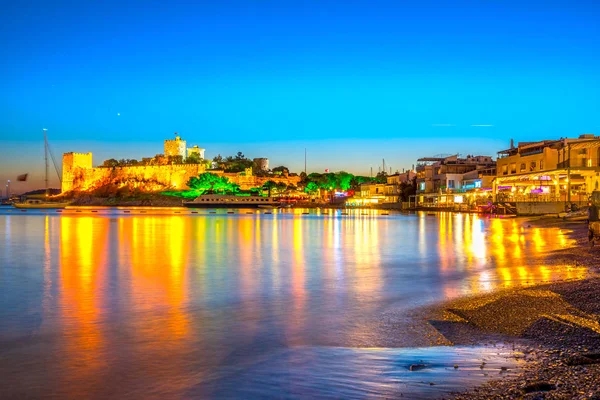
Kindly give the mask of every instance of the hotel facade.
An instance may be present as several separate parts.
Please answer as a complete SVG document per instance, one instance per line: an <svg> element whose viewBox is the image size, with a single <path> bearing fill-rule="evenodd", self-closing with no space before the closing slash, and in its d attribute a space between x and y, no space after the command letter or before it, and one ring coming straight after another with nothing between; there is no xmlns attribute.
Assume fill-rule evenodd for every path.
<svg viewBox="0 0 600 400"><path fill-rule="evenodd" d="M600 137L588 134L584 134L575 139L565 138L554 140L547 140L536 142L525 142L499 152L497 162L497 174L494 184L495 202L541 202L586 203L592 192L599 189L600 181Z"/></svg>

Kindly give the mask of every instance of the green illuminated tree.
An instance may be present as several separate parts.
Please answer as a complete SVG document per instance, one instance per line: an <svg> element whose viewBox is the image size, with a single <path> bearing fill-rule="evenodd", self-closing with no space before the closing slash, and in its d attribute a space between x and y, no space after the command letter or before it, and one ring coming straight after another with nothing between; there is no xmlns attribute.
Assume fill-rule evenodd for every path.
<svg viewBox="0 0 600 400"><path fill-rule="evenodd" d="M271 193L272 191L277 185L274 181L270 180L266 182L265 182L262 187L263 190L267 190L268 192L268 197L271 197Z"/></svg>
<svg viewBox="0 0 600 400"><path fill-rule="evenodd" d="M198 177L193 177L186 183L195 194L200 195L206 192L227 193L234 194L240 192L240 185L230 182L228 178L207 172L199 175Z"/></svg>
<svg viewBox="0 0 600 400"><path fill-rule="evenodd" d="M311 182L308 183L305 188L305 192L312 194L316 192L319 188L319 187L316 183L311 181Z"/></svg>

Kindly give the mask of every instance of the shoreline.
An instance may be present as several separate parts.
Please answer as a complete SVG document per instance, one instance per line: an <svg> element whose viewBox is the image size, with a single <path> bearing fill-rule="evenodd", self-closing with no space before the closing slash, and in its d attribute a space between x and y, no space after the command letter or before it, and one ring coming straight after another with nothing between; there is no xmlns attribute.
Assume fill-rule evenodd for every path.
<svg viewBox="0 0 600 400"><path fill-rule="evenodd" d="M459 400L468 399L600 399L600 267L600 250L591 248L587 242L587 224L568 223L558 219L539 218L530 220L530 226L541 227L558 226L569 231L567 235L576 242L573 246L551 252L545 257L553 263L568 261L571 265L588 267L587 277L580 279L546 282L511 289L504 288L482 295L461 297L415 310L415 317L424 319L452 346L459 345L486 346L494 342L505 342L523 350L517 353L523 363L515 374L490 381L462 392L453 393L448 397Z"/></svg>

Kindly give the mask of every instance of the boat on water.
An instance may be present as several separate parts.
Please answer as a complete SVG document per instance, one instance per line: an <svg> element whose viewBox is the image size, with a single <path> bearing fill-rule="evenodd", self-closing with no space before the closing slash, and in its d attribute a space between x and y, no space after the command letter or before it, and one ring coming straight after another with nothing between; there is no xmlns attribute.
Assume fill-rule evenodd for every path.
<svg viewBox="0 0 600 400"><path fill-rule="evenodd" d="M588 215L587 208L583 209L581 209L574 211L567 212L562 215L563 220L568 221L587 221L588 219ZM560 213L559 216L561 216Z"/></svg>
<svg viewBox="0 0 600 400"><path fill-rule="evenodd" d="M62 209L68 206L71 202L55 202L38 199L27 199L26 201L18 203L13 203L13 207L21 209Z"/></svg>
<svg viewBox="0 0 600 400"><path fill-rule="evenodd" d="M183 201L183 206L191 208L261 208L272 209L280 207L280 203L271 197L249 196L221 195L215 194L210 194L206 195L202 195L191 201Z"/></svg>
<svg viewBox="0 0 600 400"><path fill-rule="evenodd" d="M59 201L52 201L49 197L50 190L49 187L49 160L48 155L50 154L55 169L57 173L58 178L61 183L61 177L53 155L50 149L47 138L47 130L43 129L44 134L45 166L45 179L46 193L44 198L26 198L24 201L12 203L13 207L21 209L61 209L67 207L71 202Z"/></svg>

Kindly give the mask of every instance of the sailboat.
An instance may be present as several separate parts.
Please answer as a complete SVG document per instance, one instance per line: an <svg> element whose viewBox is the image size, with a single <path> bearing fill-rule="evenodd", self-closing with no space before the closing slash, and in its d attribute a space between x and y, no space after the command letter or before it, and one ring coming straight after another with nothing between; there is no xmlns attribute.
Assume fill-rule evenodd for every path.
<svg viewBox="0 0 600 400"><path fill-rule="evenodd" d="M61 179L55 160L50 150L47 138L47 130L44 128L45 160L45 181L46 191L44 199L34 198L29 198L22 202L13 204L14 207L22 209L61 209L67 207L71 202L54 202L48 200L49 194L49 165L48 154L50 153L54 166L60 181Z"/></svg>

